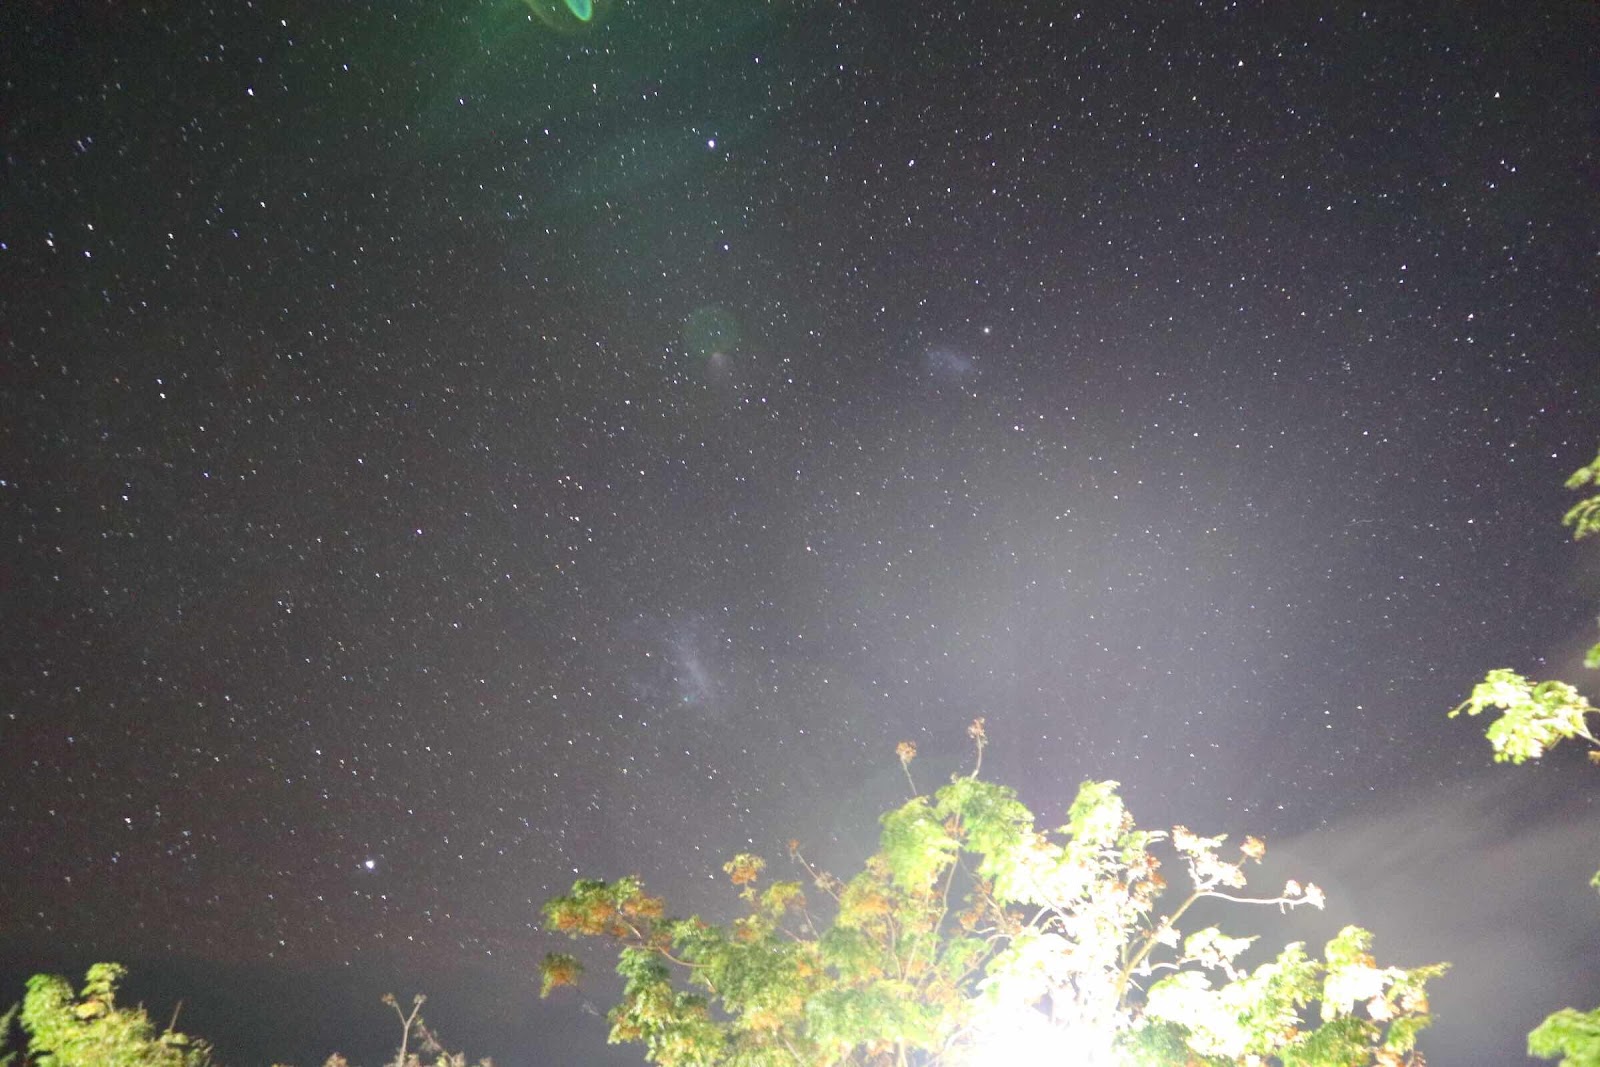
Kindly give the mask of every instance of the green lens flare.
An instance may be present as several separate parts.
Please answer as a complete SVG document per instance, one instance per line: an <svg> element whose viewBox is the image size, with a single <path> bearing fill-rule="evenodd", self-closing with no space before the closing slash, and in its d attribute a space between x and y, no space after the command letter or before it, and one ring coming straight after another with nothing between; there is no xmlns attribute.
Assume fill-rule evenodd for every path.
<svg viewBox="0 0 1600 1067"><path fill-rule="evenodd" d="M539 21L550 28L559 31L572 31L592 23L597 15L597 9L604 6L596 0L522 0L528 11Z"/></svg>

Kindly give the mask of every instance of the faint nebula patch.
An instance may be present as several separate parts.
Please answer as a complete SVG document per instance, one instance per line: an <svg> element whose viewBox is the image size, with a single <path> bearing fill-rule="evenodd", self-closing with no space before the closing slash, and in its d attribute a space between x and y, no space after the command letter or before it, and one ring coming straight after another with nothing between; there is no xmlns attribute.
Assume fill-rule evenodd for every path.
<svg viewBox="0 0 1600 1067"><path fill-rule="evenodd" d="M730 637L712 622L699 618L686 620L637 620L636 625L647 632L640 634L646 650L642 660L646 666L634 672L628 687L644 714L668 715L720 722L726 721L737 708L745 690L741 682L743 674Z"/></svg>
<svg viewBox="0 0 1600 1067"><path fill-rule="evenodd" d="M936 386L964 386L977 377L978 369L974 360L962 350L953 346L942 344L929 347L924 351L921 361L922 374Z"/></svg>

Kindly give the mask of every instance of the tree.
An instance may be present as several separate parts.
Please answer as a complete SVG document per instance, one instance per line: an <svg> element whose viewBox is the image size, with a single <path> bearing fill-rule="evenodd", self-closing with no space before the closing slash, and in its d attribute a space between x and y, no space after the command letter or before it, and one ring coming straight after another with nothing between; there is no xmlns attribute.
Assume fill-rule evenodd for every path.
<svg viewBox="0 0 1600 1067"><path fill-rule="evenodd" d="M36 975L27 982L27 991L20 1009L20 1021L29 1038L27 1046L29 1061L39 1067L207 1067L212 1062L210 1045L175 1031L176 1012L169 1027L158 1034L144 1008L125 1008L115 1005L116 990L127 972L120 964L101 963L90 966L81 992L75 995L66 979L56 975Z"/></svg>
<svg viewBox="0 0 1600 1067"><path fill-rule="evenodd" d="M995 1063L1158 1064L1317 1067L1420 1064L1415 1037L1429 1022L1425 985L1445 967L1381 967L1370 956L1371 934L1349 926L1315 959L1297 942L1251 970L1240 961L1255 940L1208 927L1183 935L1178 924L1194 905L1205 900L1288 909L1324 904L1320 889L1290 881L1276 897L1245 896L1245 865L1263 858L1266 845L1250 836L1226 859L1223 837L1138 830L1111 782L1084 782L1061 829L1042 830L1013 791L978 777L986 736L981 718L970 727L978 765L930 795L919 793L882 817L879 849L848 882L811 867L796 841L788 851L805 880L762 882L766 863L755 855L737 855L724 866L745 913L727 925L671 917L638 879L582 880L543 907L547 927L572 936L605 938L618 947L622 1000L610 1013L612 1043L637 1041L660 1067L898 1067ZM574 956L553 953L544 961L542 994L577 981L582 969ZM1158 909L1167 888L1158 851L1176 860L1190 886L1175 907ZM897 750L909 781L915 747L904 742Z"/></svg>
<svg viewBox="0 0 1600 1067"><path fill-rule="evenodd" d="M25 999L0 1017L0 1067L15 1067L17 1052L5 1052L14 1020L18 1020L27 1037L25 1067L211 1067L213 1052L208 1042L175 1032L176 1014L166 1030L157 1035L145 1010L116 1007L115 992L128 971L118 963L99 963L90 967L82 992L75 996L65 977L39 974L29 979ZM392 994L385 994L381 1001L394 1010L401 1024L401 1041L394 1058L384 1067L468 1067L464 1054L448 1052L419 1014L425 997L415 996L407 1013ZM325 1061L323 1067L352 1067L343 1056L335 1053ZM492 1067L491 1061L483 1058L476 1067Z"/></svg>
<svg viewBox="0 0 1600 1067"><path fill-rule="evenodd" d="M1491 670L1464 702L1448 714L1453 718L1464 713L1472 717L1492 708L1502 712L1485 730L1497 761L1518 764L1541 757L1561 740L1586 740L1592 747L1588 754L1590 761L1600 765L1600 741L1589 728L1588 715L1600 713L1572 684L1556 680L1533 682L1510 669ZM1528 1037L1528 1055L1549 1059L1561 1057L1560 1067L1600 1067L1600 1006L1586 1014L1567 1007L1549 1016ZM1563 516L1563 524L1573 528L1574 541L1600 532L1600 493L1579 501ZM1591 463L1571 474L1565 484L1568 489L1600 488L1600 453ZM1600 669L1600 642L1588 648L1584 662L1588 669ZM1589 883L1600 892L1600 871Z"/></svg>

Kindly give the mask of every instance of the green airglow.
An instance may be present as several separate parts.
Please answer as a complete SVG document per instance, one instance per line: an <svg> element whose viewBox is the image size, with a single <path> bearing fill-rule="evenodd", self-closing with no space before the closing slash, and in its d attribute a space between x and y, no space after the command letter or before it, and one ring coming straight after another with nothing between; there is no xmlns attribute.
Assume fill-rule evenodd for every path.
<svg viewBox="0 0 1600 1067"><path fill-rule="evenodd" d="M588 22L593 16L593 5L591 0L564 0L566 6L573 16L581 21Z"/></svg>

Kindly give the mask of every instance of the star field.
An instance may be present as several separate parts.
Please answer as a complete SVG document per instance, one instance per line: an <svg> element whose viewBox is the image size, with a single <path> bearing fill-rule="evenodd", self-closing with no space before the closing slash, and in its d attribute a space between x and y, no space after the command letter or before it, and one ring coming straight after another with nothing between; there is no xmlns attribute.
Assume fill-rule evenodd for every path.
<svg viewBox="0 0 1600 1067"><path fill-rule="evenodd" d="M639 1063L589 1010L537 1001L538 904L577 877L640 873L689 912L731 906L719 868L738 849L780 858L790 836L841 869L865 854L876 813L903 796L895 742L916 740L929 782L960 765L968 720L988 716L986 771L1053 813L1084 777L1118 778L1139 819L1266 835L1408 963L1455 958L1425 1050L1442 1063L1514 1063L1539 1017L1593 994L1600 932L1585 885L1600 827L1579 753L1516 769L1492 766L1481 731L1443 716L1491 666L1578 680L1599 593L1592 558L1560 528L1566 474L1592 459L1600 428L1593 289L1594 11L1555 2L1409 9L1182 4L596 3L594 23L560 35L509 0L350 6L271 1L208 6L19 5L0 16L6 159L0 230L1 783L0 970L7 1004L30 972L122 959L233 1062L379 1060L390 1038L375 992L425 992L444 1036L502 1064ZM255 989L300 1006L280 1027ZM1449 884L1412 884L1418 854Z"/></svg>

